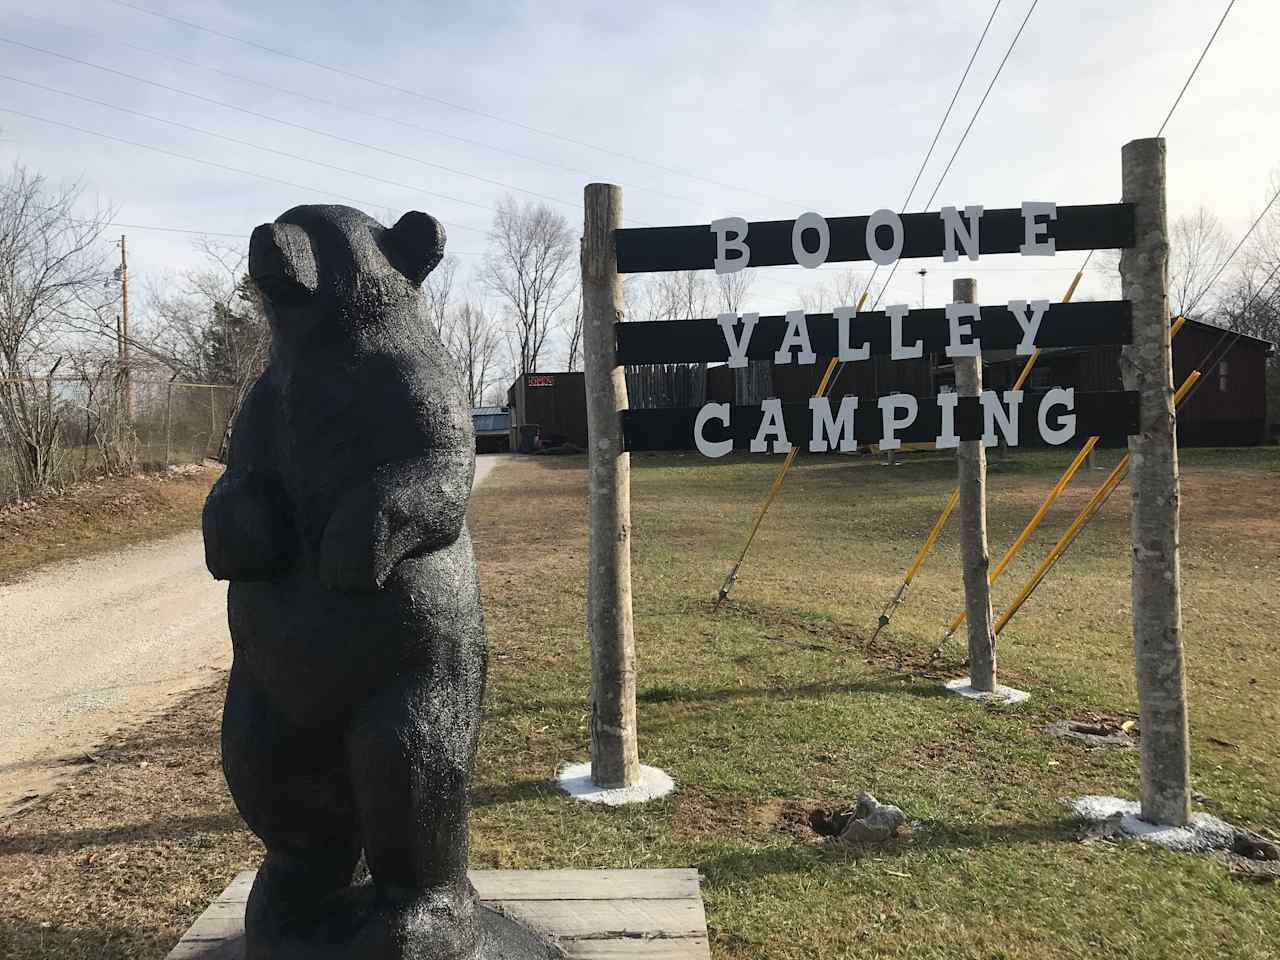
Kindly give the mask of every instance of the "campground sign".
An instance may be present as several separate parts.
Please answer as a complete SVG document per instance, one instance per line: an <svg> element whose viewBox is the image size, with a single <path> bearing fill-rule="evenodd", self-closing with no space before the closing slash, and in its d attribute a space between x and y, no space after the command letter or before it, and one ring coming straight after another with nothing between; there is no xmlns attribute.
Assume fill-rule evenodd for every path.
<svg viewBox="0 0 1280 960"><path fill-rule="evenodd" d="M1136 392L1084 392L1058 387L1034 395L1025 390L986 391L973 398L946 391L929 398L898 393L876 398L813 396L806 403L786 404L772 397L751 408L710 401L700 408L628 410L622 416L626 450L695 449L710 458L736 451L783 454L798 446L810 453L849 452L872 442L889 451L905 442L931 442L940 449L955 448L964 439L1017 446L1033 434L1052 446L1066 443L1079 435L1123 436L1137 431L1138 407ZM1008 350L1025 357L1042 348L1130 344L1133 318L1128 302L1052 303L1046 300L1012 300L996 306L952 302L943 308L912 310L902 303L863 313L853 303L813 315L797 309L778 316L726 313L714 318L615 324L616 363L723 362L736 369L753 360L769 360L778 365L814 365L820 353L844 363L862 363L877 355L908 362L936 352L949 358L978 357L983 351ZM1132 206L1121 204L1058 207L1055 203L1025 202L1018 208L984 211L981 206L947 207L936 213L900 215L884 208L866 216L828 219L810 211L793 220L752 223L731 216L708 225L615 230L618 273L705 269L727 274L754 266L796 264L812 269L826 262L869 260L887 266L901 257L941 256L946 262L1012 252L1029 257L1053 256L1058 251L1131 246L1134 232Z"/></svg>

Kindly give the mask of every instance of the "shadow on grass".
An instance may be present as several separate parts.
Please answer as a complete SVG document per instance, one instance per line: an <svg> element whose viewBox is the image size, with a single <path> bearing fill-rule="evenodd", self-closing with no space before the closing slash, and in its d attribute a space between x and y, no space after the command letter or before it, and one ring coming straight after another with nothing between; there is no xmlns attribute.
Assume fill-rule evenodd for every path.
<svg viewBox="0 0 1280 960"><path fill-rule="evenodd" d="M797 845L790 847L739 849L696 863L712 885L724 885L771 875L809 872L819 866L872 859L882 861L917 853L942 850L975 851L993 847L1074 841L1076 821L1066 818L1045 822L1023 822L999 825L953 825L937 822L924 825L911 837L879 844L821 847Z"/></svg>
<svg viewBox="0 0 1280 960"><path fill-rule="evenodd" d="M25 834L18 834L0 844L0 857L22 854L53 854L79 851L86 848L144 841L165 841L189 839L194 833L231 833L248 830L237 813L229 812L222 814L193 815L153 821L98 828Z"/></svg>
<svg viewBox="0 0 1280 960"><path fill-rule="evenodd" d="M637 695L637 702L652 704L681 703L710 703L760 699L783 700L820 698L834 696L860 694L892 695L901 694L929 699L947 697L941 678L906 672L861 680L812 682L791 686L749 686L705 689L686 687L660 686L641 691ZM496 709L486 711L486 721L550 712L583 711L584 700L540 700L527 703L508 703ZM914 678L915 682L905 683L909 678Z"/></svg>
<svg viewBox="0 0 1280 960"><path fill-rule="evenodd" d="M560 791L554 786L549 777L542 779L526 779L504 784L491 784L474 787L472 794L472 808L482 808L561 795Z"/></svg>
<svg viewBox="0 0 1280 960"><path fill-rule="evenodd" d="M901 694L929 698L946 697L948 693L940 682L925 678L921 682L907 683L901 682L918 675L903 673L867 679L841 682L830 681L809 683L795 686L739 687L708 689L669 687L656 687L640 692L637 696L638 701L652 704L680 702L721 702L750 699L803 699L855 694Z"/></svg>

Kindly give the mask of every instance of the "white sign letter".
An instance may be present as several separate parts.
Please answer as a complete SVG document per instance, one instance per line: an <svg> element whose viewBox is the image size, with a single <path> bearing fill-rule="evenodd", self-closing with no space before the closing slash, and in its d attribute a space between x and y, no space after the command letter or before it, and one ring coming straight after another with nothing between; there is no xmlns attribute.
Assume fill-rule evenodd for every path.
<svg viewBox="0 0 1280 960"><path fill-rule="evenodd" d="M1045 217L1049 220L1057 220L1056 203L1046 202L1024 201L1021 208L1024 224L1024 242L1018 251L1024 256L1054 256L1056 248L1054 239L1046 238L1048 222L1037 222L1037 217Z"/></svg>
<svg viewBox="0 0 1280 960"><path fill-rule="evenodd" d="M1028 314L1028 303L1023 300L1010 300L1008 304L1008 308L1017 321L1023 332L1023 336L1016 349L1016 355L1028 355L1034 352L1036 336L1043 317L1050 305L1048 300L1035 300L1030 303L1030 314Z"/></svg>
<svg viewBox="0 0 1280 960"><path fill-rule="evenodd" d="M901 441L896 438L895 431L910 426L916 419L918 412L918 403L915 397L907 394L892 394L879 399L878 404L882 417L882 436L878 445L881 450L893 450L901 447ZM901 411L901 416L896 415L895 411Z"/></svg>
<svg viewBox="0 0 1280 960"><path fill-rule="evenodd" d="M903 322L909 310L907 304L894 304L886 307L885 312L889 318L891 327L890 354L892 360L897 360L919 358L923 356L923 340L917 340L910 348L903 343Z"/></svg>
<svg viewBox="0 0 1280 960"><path fill-rule="evenodd" d="M864 341L860 347L854 348L850 342L850 327L852 319L857 316L858 310L856 306L840 306L833 309L833 315L837 322L838 334L838 361L845 362L867 360L870 355L870 346L869 341Z"/></svg>
<svg viewBox="0 0 1280 960"><path fill-rule="evenodd" d="M954 422L954 416L959 397L958 393L954 391L940 392L936 398L941 414L941 430L935 442L936 449L951 449L958 448L959 438L955 431Z"/></svg>
<svg viewBox="0 0 1280 960"><path fill-rule="evenodd" d="M1001 404L1000 399L994 391L983 391L979 397L983 415L984 431L982 437L983 446L996 446L997 440L995 429L997 422L1007 445L1013 447L1018 446L1018 422L1020 406L1023 396L1023 390L1005 390L1003 394L1003 401L1007 408Z"/></svg>
<svg viewBox="0 0 1280 960"><path fill-rule="evenodd" d="M730 354L727 366L731 368L745 368L748 364L746 353L755 326L759 318L759 313L749 313L741 315L742 331L740 336L735 336L734 330L739 318L737 313L721 313L718 317L718 323L722 329Z"/></svg>
<svg viewBox="0 0 1280 960"><path fill-rule="evenodd" d="M904 231L901 219L893 210L881 209L870 215L865 232L865 241L868 252L872 260L881 265L891 265L900 255L903 247ZM881 247L877 237L878 227L888 226L892 233L892 241L889 247Z"/></svg>
<svg viewBox="0 0 1280 960"><path fill-rule="evenodd" d="M792 235L793 254L797 263L806 268L813 269L823 264L828 256L830 241L829 229L826 220L815 212L805 212L794 221ZM807 251L804 244L803 235L806 229L816 230L819 238L817 250L811 253Z"/></svg>
<svg viewBox="0 0 1280 960"><path fill-rule="evenodd" d="M969 226L966 230L955 207L942 207L941 212L944 231L944 262L953 262L959 259L955 241L959 238L966 254L970 260L979 260L979 223L984 208L980 205L970 205L965 208L964 216L969 220Z"/></svg>
<svg viewBox="0 0 1280 960"><path fill-rule="evenodd" d="M1061 445L1074 437L1076 432L1076 415L1074 411L1074 388L1055 387L1049 390L1041 400L1038 415L1040 433L1045 442L1054 445ZM1050 428L1048 424L1049 410L1055 406L1064 406L1069 411L1059 416L1060 428Z"/></svg>
<svg viewBox="0 0 1280 960"><path fill-rule="evenodd" d="M947 357L975 357L980 355L980 338L974 337L970 323L961 321L974 321L980 319L980 308L977 304L959 302L946 305L945 313L949 326L949 342L944 351ZM962 338L969 335L972 339L966 342Z"/></svg>
<svg viewBox="0 0 1280 960"><path fill-rule="evenodd" d="M716 235L716 255L714 263L716 274L723 274L736 272L748 266L750 257L749 248L745 241L748 233L748 222L742 217L729 217L713 221L709 226ZM726 255L731 251L736 252L737 256L730 258Z"/></svg>
<svg viewBox="0 0 1280 960"><path fill-rule="evenodd" d="M704 430L708 420L717 419L727 428L730 422L730 403L707 403L700 410L695 420L694 429L694 439L697 450L705 457L716 458L729 454L732 449L732 439L712 442L705 439Z"/></svg>
<svg viewBox="0 0 1280 960"><path fill-rule="evenodd" d="M834 444L839 436L839 451L844 452L854 452L857 446L854 436L854 418L859 399L855 396L846 396L841 399L837 415L833 420L829 397L812 397L809 401L809 406L812 412L812 425L809 452L822 453L829 449L829 444Z"/></svg>
<svg viewBox="0 0 1280 960"><path fill-rule="evenodd" d="M775 363L781 365L791 363L793 350L798 347L800 352L796 355L796 362L802 366L816 363L816 354L812 351L806 316L803 310L796 310L786 313L787 328L783 340L774 357Z"/></svg>
<svg viewBox="0 0 1280 960"><path fill-rule="evenodd" d="M770 453L767 436L773 435L772 453L789 453L792 448L788 440L783 417L781 399L771 398L761 402L763 416L760 427L755 438L749 443L750 451L754 453Z"/></svg>

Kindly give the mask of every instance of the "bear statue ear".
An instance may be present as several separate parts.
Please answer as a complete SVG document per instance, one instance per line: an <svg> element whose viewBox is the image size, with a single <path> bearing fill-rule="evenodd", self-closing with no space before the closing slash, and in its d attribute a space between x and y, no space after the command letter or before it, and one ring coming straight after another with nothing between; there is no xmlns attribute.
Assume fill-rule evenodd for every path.
<svg viewBox="0 0 1280 960"><path fill-rule="evenodd" d="M415 286L420 285L443 257L446 240L445 228L431 215L411 210L402 216L395 225L383 233L384 251L393 266Z"/></svg>
<svg viewBox="0 0 1280 960"><path fill-rule="evenodd" d="M249 255L249 273L266 296L273 302L292 304L302 302L317 290L318 276L314 253L308 236L302 228L293 224L274 222L257 226L251 236Z"/></svg>

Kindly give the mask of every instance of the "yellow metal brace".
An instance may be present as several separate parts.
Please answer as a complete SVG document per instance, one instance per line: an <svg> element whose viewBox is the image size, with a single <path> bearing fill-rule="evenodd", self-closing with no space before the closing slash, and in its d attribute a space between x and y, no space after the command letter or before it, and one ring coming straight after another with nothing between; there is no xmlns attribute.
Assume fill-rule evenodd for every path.
<svg viewBox="0 0 1280 960"><path fill-rule="evenodd" d="M1101 439L1097 436L1091 436L1060 478L1035 514L989 574L988 583L993 584L1036 529L1056 500L1060 496L1094 447ZM962 610L949 625L942 641L943 645L953 636L965 619L966 613ZM1185 317L1179 315L1171 326L1170 334L1171 340L1185 324ZM1181 399L1188 385L1184 385L1175 396L1175 402ZM935 651L935 657L941 653L941 645ZM1188 383L1194 383L1194 379L1189 379ZM1127 464L1127 454L1123 461Z"/></svg>
<svg viewBox="0 0 1280 960"><path fill-rule="evenodd" d="M712 611L717 612L736 582L740 568L759 528L797 455L799 448L793 447L788 453L773 482L770 489L757 514L751 529L742 549L721 587ZM825 395L837 366L837 357L832 357L820 381L815 396L820 397ZM859 312L865 303L869 291L864 291L856 305Z"/></svg>
<svg viewBox="0 0 1280 960"><path fill-rule="evenodd" d="M1125 453L1102 485L1076 517L1032 575L1026 582L1016 598L995 624L994 631L998 635L1035 590L1091 517L1107 500L1125 476L1130 462L1129 454ZM1203 374L1198 370L1193 370L1174 395L1175 407L1179 404Z"/></svg>
<svg viewBox="0 0 1280 960"><path fill-rule="evenodd" d="M902 583L895 594L882 609L877 625L869 642L874 643L879 634L888 623L896 609L903 601L912 580L930 553L959 499L958 486L952 493L947 505L942 512L921 549L917 554ZM1030 354L1012 388L1014 390L1021 389L1031 372L1040 354L1040 350L1036 348ZM1065 303L1070 302L1083 276L1083 269L1075 274L1061 302Z"/></svg>

